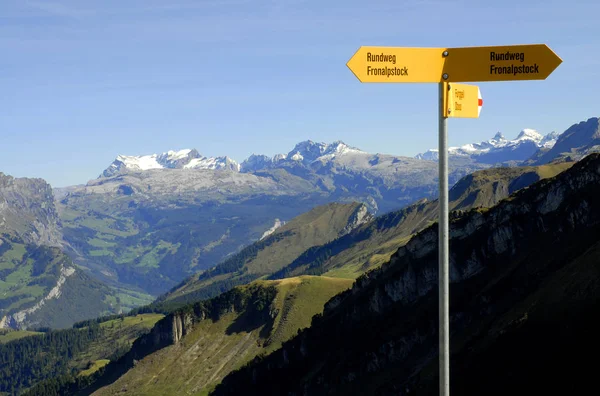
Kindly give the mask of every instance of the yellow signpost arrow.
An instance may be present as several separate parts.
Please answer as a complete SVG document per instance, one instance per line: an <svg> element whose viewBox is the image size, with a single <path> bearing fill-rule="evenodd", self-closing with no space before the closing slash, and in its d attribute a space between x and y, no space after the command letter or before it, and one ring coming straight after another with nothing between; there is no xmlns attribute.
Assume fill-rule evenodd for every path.
<svg viewBox="0 0 600 396"><path fill-rule="evenodd" d="M443 118L444 117L455 118L478 118L480 113L483 102L480 91L479 86L455 83L448 83L445 90L446 94Z"/></svg>
<svg viewBox="0 0 600 396"><path fill-rule="evenodd" d="M347 66L362 83L432 83L442 81L442 72L445 59L443 55L445 48L412 48L390 47L375 47L361 46L347 63Z"/></svg>
<svg viewBox="0 0 600 396"><path fill-rule="evenodd" d="M453 48L446 49L447 54L444 58L443 81L454 82L497 81L528 80L544 80L563 62L546 44L534 44L532 45L521 45Z"/></svg>

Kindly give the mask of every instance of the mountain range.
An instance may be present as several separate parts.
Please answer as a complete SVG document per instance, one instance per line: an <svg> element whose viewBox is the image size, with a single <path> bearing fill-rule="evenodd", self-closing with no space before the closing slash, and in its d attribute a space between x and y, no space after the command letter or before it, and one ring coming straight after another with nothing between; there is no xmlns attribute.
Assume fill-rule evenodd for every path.
<svg viewBox="0 0 600 396"><path fill-rule="evenodd" d="M229 170L239 172L251 172L288 164L302 164L309 167L314 161L326 162L336 157L352 155L357 156L371 156L371 154L349 146L339 140L330 144L309 141L299 142L288 154L278 154L273 157L253 154L240 164L227 156L219 157L204 157L195 149L172 150L159 154L136 156L119 155L107 169L103 171L100 177L110 177L118 174L155 169L194 169Z"/></svg>
<svg viewBox="0 0 600 396"><path fill-rule="evenodd" d="M477 163L490 164L506 163L513 161L525 161L534 155L537 151L550 149L556 144L559 134L554 131L544 136L532 129L523 129L515 139L509 140L505 138L503 134L499 132L491 139L478 143L467 144L459 147L449 147L449 158L455 157L464 158ZM417 154L414 158L436 161L438 160L438 149L431 149L423 153Z"/></svg>

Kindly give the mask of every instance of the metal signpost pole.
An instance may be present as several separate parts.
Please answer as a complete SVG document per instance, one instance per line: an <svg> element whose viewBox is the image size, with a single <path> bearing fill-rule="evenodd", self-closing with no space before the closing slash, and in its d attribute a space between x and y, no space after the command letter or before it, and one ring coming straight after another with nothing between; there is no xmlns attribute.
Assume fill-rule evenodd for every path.
<svg viewBox="0 0 600 396"><path fill-rule="evenodd" d="M448 241L449 233L448 196L448 154L447 131L447 118L445 115L445 98L448 93L448 83L443 82L439 84L439 145L438 149L439 163L439 268L438 276L439 290L439 392L440 396L449 396L450 392L449 385L450 380L449 371L449 273L449 245Z"/></svg>

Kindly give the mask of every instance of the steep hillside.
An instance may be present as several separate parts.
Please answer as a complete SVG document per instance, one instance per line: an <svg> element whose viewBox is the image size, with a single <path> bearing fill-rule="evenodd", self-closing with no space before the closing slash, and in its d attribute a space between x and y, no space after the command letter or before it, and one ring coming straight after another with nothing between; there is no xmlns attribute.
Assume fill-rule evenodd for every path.
<svg viewBox="0 0 600 396"><path fill-rule="evenodd" d="M577 160L590 153L600 151L600 118L594 117L573 125L560 135L555 145L550 150L542 150L534 154L527 163L535 165L547 163L554 161L562 161L566 159Z"/></svg>
<svg viewBox="0 0 600 396"><path fill-rule="evenodd" d="M271 280L304 274L321 274L336 277L356 278L368 270L377 267L388 260L395 251L409 241L411 236L436 221L438 214L438 205L437 200L419 202L403 209L379 217L348 234L329 243L308 250L286 267L270 276ZM463 211L479 207L487 208L495 205L517 190L524 188L537 181L554 176L570 167L573 163L564 163L533 167L519 167L513 168L505 167L479 171L465 177L457 182L449 192L449 208L454 211L451 216L459 216Z"/></svg>
<svg viewBox="0 0 600 396"><path fill-rule="evenodd" d="M437 220L438 210L437 201L422 201L368 221L359 226L354 220L354 230L334 239L320 238L305 238L312 233L286 233L286 227L279 228L271 237L246 248L240 253L211 270L189 278L178 287L159 299L153 306L165 308L174 303L182 303L211 297L236 285L246 283L260 276L267 275L269 279L278 279L302 275L321 275L353 279L387 261L395 251L409 241L411 236ZM536 167L500 168L479 171L460 180L450 191L450 208L457 211L452 215L457 216L460 212L476 207L491 207L515 191L542 179L552 177L570 167L573 163L563 163ZM256 267L255 260L270 260L271 264L257 276L248 268ZM289 223L287 227L296 228L305 223L305 216L301 216L294 222Z"/></svg>
<svg viewBox="0 0 600 396"><path fill-rule="evenodd" d="M352 281L322 277L302 277L275 281L258 281L249 285L236 288L213 299L187 306L163 319L155 326L150 334L136 341L131 351L117 362L107 365L96 383L80 392L85 395L95 390L94 395L109 395L125 392L138 395L191 394L206 394L227 374L258 355L267 354L279 348L283 342L297 334L298 330L308 326L313 316L322 312L324 304L333 296L351 287Z"/></svg>
<svg viewBox="0 0 600 396"><path fill-rule="evenodd" d="M328 242L348 233L372 219L372 215L368 213L366 206L358 203L340 204L334 203L317 207L291 220L260 241L243 249L238 253L215 267L192 277L166 295L157 300L163 306L190 302L215 296L230 289L235 285L247 283L253 280L277 271L292 262L301 254L309 248Z"/></svg>
<svg viewBox="0 0 600 396"><path fill-rule="evenodd" d="M542 181L516 193L489 210L472 210L451 222L450 260L451 272L451 383L453 393L463 395L546 394L585 394L593 384L595 367L583 355L594 356L600 349L596 334L600 330L595 316L600 302L600 274L597 264L600 229L600 207L596 198L600 192L600 155L593 154L554 178ZM337 296L326 304L323 316L314 319L311 326L273 353L226 377L214 395L323 394L431 395L437 393L437 241L437 226L431 226L421 232L395 254L389 263L359 278L352 289Z"/></svg>
<svg viewBox="0 0 600 396"><path fill-rule="evenodd" d="M120 302L115 293L105 285L91 278L81 270L76 268L70 259L57 248L31 245L27 245L15 237L10 238L6 237L0 238L0 320L0 328L26 329L32 327L44 327L59 328L70 327L74 322L109 313L114 313L120 311Z"/></svg>

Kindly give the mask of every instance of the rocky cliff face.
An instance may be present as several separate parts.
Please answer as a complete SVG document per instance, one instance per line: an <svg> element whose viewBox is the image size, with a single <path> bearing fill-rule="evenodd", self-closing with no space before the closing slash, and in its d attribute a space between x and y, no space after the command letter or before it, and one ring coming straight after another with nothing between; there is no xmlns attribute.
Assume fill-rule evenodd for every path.
<svg viewBox="0 0 600 396"><path fill-rule="evenodd" d="M55 207L53 194L51 186L42 179L16 178L0 173L0 232L18 236L28 243L55 246L60 246L62 242L60 231L60 221Z"/></svg>
<svg viewBox="0 0 600 396"><path fill-rule="evenodd" d="M583 300L585 307L593 307L600 299L600 273L588 270L582 275L582 257L597 243L600 232L600 208L597 197L600 192L600 155L591 155L555 178L539 182L501 202L491 210L472 210L451 223L450 260L452 346L456 365L455 378L467 378L470 370L479 370L475 364L498 366L495 360L508 346L494 349L494 344L517 335L513 345L535 344L539 338L554 340L551 348L571 355L560 339L549 336L563 330L561 318L552 318L552 311L573 312L572 306L549 297L556 291L554 284L571 284L572 293L565 293L564 301ZM326 306L323 316L314 318L312 327L302 332L279 351L225 378L214 394L264 394L268 393L296 395L347 394L414 395L435 393L437 362L437 226L432 226L420 233L394 255L388 264L359 278L352 289L333 298ZM522 390L553 389L541 382L532 381L526 368L508 375L504 366L486 377L502 376L503 383L496 388L507 391L508 384ZM533 373L564 371L582 379L561 356L545 353L542 358L535 356L526 358L535 368ZM573 330L560 332L576 338L577 331L589 327L591 311L576 310L582 314L573 322ZM457 382L462 395L483 394L477 377ZM543 333L520 333L516 330L530 325L532 316L545 325ZM577 345L600 349L594 338L584 338ZM568 387L566 383L556 378L552 385ZM488 384L485 393L501 395ZM517 363L503 363L518 365L519 352L512 347Z"/></svg>
<svg viewBox="0 0 600 396"><path fill-rule="evenodd" d="M356 210L349 219L348 223L342 231L340 236L346 235L356 229L360 226L371 221L374 217L368 210L367 206L361 203Z"/></svg>

